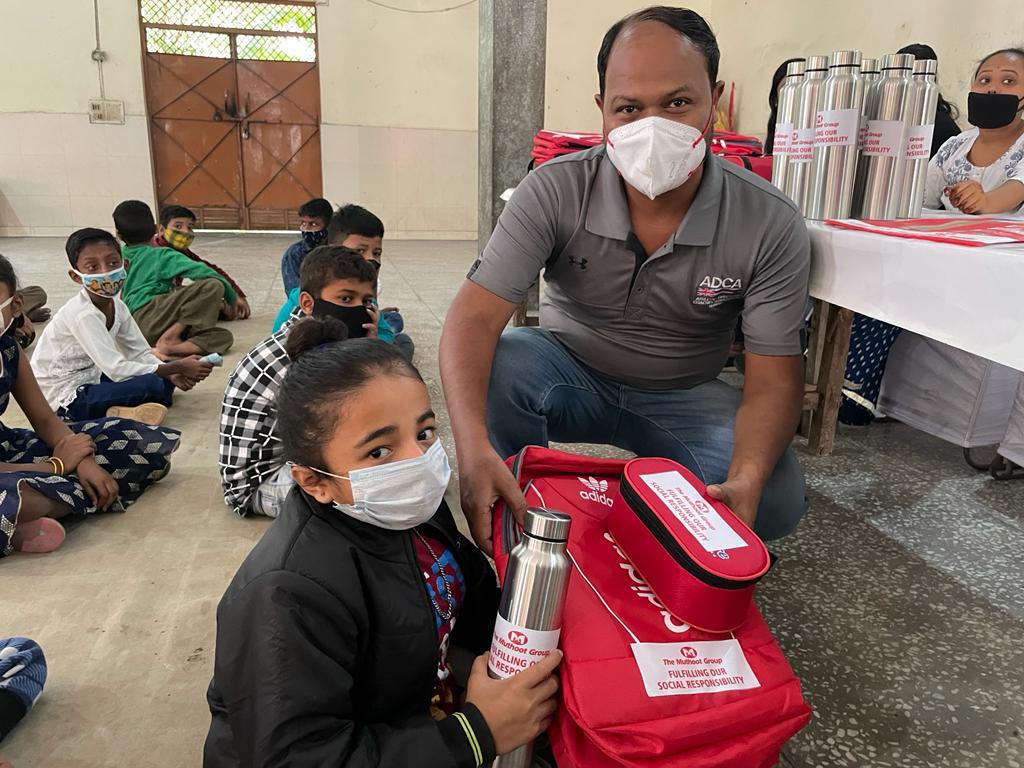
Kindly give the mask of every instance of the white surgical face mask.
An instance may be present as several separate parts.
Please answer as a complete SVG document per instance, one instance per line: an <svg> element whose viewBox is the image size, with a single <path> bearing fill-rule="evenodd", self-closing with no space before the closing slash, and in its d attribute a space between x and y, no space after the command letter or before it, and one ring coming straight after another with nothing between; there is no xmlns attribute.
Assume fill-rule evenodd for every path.
<svg viewBox="0 0 1024 768"><path fill-rule="evenodd" d="M653 200L660 195L681 186L704 161L706 150L703 132L689 125L653 115L611 130L607 137L607 155L627 183Z"/></svg>
<svg viewBox="0 0 1024 768"><path fill-rule="evenodd" d="M351 484L353 504L332 503L335 509L355 519L387 530L409 530L430 520L439 507L451 476L448 458L440 441L436 441L424 454L415 458L368 468L352 470L347 477L313 468L319 473L347 481Z"/></svg>

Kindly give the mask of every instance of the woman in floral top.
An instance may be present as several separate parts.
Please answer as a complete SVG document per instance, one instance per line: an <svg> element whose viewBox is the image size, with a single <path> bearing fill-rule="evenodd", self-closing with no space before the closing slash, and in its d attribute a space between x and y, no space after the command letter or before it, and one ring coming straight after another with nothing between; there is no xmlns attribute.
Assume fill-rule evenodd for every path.
<svg viewBox="0 0 1024 768"><path fill-rule="evenodd" d="M1020 118L1024 105L1024 49L1005 49L990 54L979 64L968 99L968 121L976 127L946 141L929 163L924 207L959 211L970 214L1017 213L1024 202L1024 121Z"/></svg>

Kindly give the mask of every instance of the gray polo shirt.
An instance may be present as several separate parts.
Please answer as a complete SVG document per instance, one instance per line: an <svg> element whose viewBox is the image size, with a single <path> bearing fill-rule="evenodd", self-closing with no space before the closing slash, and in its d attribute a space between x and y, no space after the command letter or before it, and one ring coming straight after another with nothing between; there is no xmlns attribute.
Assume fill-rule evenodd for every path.
<svg viewBox="0 0 1024 768"><path fill-rule="evenodd" d="M521 302L543 269L546 286L541 307L541 322L580 362L611 379L643 389L689 388L716 378L726 361L737 318L741 316L746 349L759 355L801 355L800 337L807 294L810 248L804 221L792 202L774 187L753 174L709 154L698 193L673 238L648 257L633 232L623 183L602 146L551 161L527 175L504 209L494 232L468 279L510 302Z"/></svg>

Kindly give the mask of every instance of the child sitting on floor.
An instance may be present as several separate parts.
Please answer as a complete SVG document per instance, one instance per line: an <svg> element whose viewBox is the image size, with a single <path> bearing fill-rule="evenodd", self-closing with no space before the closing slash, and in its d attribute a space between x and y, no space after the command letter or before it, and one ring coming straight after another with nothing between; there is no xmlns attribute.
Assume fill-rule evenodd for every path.
<svg viewBox="0 0 1024 768"><path fill-rule="evenodd" d="M318 246L327 243L327 228L333 214L333 207L330 202L322 198L314 198L303 204L298 210L299 222L300 240L292 244L283 255L281 262L282 279L286 296L299 287L300 269L302 262L308 253Z"/></svg>
<svg viewBox="0 0 1024 768"><path fill-rule="evenodd" d="M32 366L40 386L51 408L67 421L79 421L117 415L157 426L163 422L176 387L186 392L209 375L214 366L194 355L168 364L153 355L150 347L126 305L119 297L126 275L119 246L114 236L104 230L88 228L73 232L65 245L71 268L67 275L83 288L59 310L43 331L32 359Z"/></svg>
<svg viewBox="0 0 1024 768"><path fill-rule="evenodd" d="M147 203L135 200L119 203L113 214L117 234L124 243L123 256L128 265L128 273L122 292L122 297L148 341L162 357L181 357L195 354L226 353L234 342L231 332L216 325L224 302L234 306L238 297L228 281L207 265L193 260L171 248L160 248L150 244L157 226ZM178 278L188 278L195 281L186 286L175 287Z"/></svg>
<svg viewBox="0 0 1024 768"><path fill-rule="evenodd" d="M277 517L281 505L294 483L282 457L280 440L276 432L277 411L276 406L277 391L290 363L285 347L287 334L300 317L334 317L340 338L376 337L378 314L375 307L376 271L355 252L336 246L320 246L307 256L301 267L301 287L298 297L298 316L252 350L239 364L230 377L221 407L219 464L225 501L240 516L254 514Z"/></svg>
<svg viewBox="0 0 1024 768"><path fill-rule="evenodd" d="M384 225L376 215L361 206L350 204L339 209L331 219L328 229L328 244L349 248L357 252L370 262L379 273L383 250ZM380 339L395 344L411 360L414 353L414 345L410 337L403 333L404 322L396 306L382 309L378 332ZM279 312L274 325L275 331L296 313L298 289L294 289Z"/></svg>
<svg viewBox="0 0 1024 768"><path fill-rule="evenodd" d="M429 393L418 371L392 346L364 338L334 344L329 322L304 318L292 328L286 346L293 361L281 387L277 420L283 456L298 487L287 498L277 519L242 564L218 606L214 675L207 696L213 718L204 749L204 768L281 765L346 767L477 768L539 736L549 726L556 709L558 650L517 675L501 680L489 678L486 655L479 655L466 676L463 663L489 648L497 607L496 577L481 552L459 532L443 497L452 471L439 438Z"/></svg>
<svg viewBox="0 0 1024 768"><path fill-rule="evenodd" d="M158 247L171 247L194 261L207 265L227 281L238 296L234 304L225 303L221 310L221 318L228 321L248 319L251 315L251 309L244 292L225 270L195 254L190 248L195 239L194 229L197 218L193 211L181 205L170 205L163 208L160 215L160 229L153 239L152 244ZM176 284L180 288L180 278Z"/></svg>
<svg viewBox="0 0 1024 768"><path fill-rule="evenodd" d="M178 448L180 435L176 430L150 427L137 422L113 418L92 420L69 426L60 421L46 402L27 360L14 338L13 329L18 325L22 310L14 270L6 258L0 256L0 412L4 413L13 395L33 429L12 428L0 423L0 558L18 549L27 552L50 552L64 541L64 529L56 520L69 515L84 515L101 511L122 509L135 501L149 485L163 478L169 472L169 456Z"/></svg>

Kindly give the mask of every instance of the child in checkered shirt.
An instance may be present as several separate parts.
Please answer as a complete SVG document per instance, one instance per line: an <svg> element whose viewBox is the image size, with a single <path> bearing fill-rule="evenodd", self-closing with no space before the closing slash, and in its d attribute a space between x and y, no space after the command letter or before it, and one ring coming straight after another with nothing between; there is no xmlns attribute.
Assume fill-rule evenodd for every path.
<svg viewBox="0 0 1024 768"><path fill-rule="evenodd" d="M231 375L221 407L219 465L225 501L240 516L255 514L276 518L284 500L294 485L289 468L285 466L276 426L278 390L291 362L284 348L291 328L303 317L332 318L338 322L330 324L338 339L365 337L376 338L379 315L376 305L376 269L357 252L338 246L320 246L312 251L302 262L297 298L298 310L281 328L247 354Z"/></svg>

